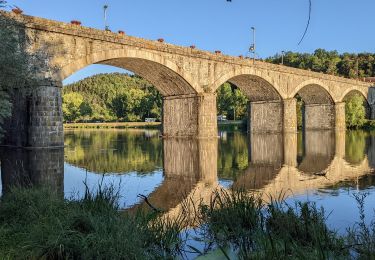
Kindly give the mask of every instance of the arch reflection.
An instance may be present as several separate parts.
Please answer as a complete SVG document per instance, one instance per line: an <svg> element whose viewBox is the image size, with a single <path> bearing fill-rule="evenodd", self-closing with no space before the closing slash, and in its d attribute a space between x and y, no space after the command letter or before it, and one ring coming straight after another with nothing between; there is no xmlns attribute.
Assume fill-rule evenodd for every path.
<svg viewBox="0 0 375 260"><path fill-rule="evenodd" d="M337 188L342 187L354 181L362 183L361 187L371 184L370 178L373 166L370 164L375 161L375 138L372 139L364 134L356 134L354 139L351 132L335 131L305 131L304 133L276 134L252 134L249 136L248 159L248 165L242 174L235 176L232 188L245 190L262 192L266 197L270 195L277 199L281 194L302 194L313 190ZM354 154L351 152L355 146L360 148ZM373 147L370 140L374 141Z"/></svg>
<svg viewBox="0 0 375 260"><path fill-rule="evenodd" d="M181 202L188 197L195 200L201 197L207 190L210 195L213 186L217 186L218 181L217 176L217 161L218 143L217 139L176 139L163 139L163 146L164 181L158 188L148 196L148 200L153 206L166 212L181 207ZM144 202L130 209L135 210L140 208L147 209L150 207Z"/></svg>

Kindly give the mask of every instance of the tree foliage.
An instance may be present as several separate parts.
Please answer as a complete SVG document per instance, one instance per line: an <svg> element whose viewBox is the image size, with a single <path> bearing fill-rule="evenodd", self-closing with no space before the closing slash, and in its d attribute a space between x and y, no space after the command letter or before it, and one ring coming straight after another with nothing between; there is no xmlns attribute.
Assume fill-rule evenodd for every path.
<svg viewBox="0 0 375 260"><path fill-rule="evenodd" d="M248 99L239 89L232 85L228 83L224 83L217 91L217 110L219 115L224 115L228 117L228 119L232 119L234 120L239 119L243 119L246 117L247 105Z"/></svg>
<svg viewBox="0 0 375 260"><path fill-rule="evenodd" d="M6 120L11 116L12 110L12 102L11 98L15 91L17 91L17 95L23 94L28 89L24 86L32 85L33 78L32 69L28 66L29 61L32 57L26 50L26 46L28 42L28 38L22 26L21 26L15 21L3 16L0 16L0 83L0 140L4 133L3 127ZM0 1L0 8L6 6L6 1Z"/></svg>
<svg viewBox="0 0 375 260"><path fill-rule="evenodd" d="M366 102L363 97L359 94L354 94L347 99L345 103L346 124L348 128L359 128L363 126L366 121L366 110L364 104L364 102Z"/></svg>
<svg viewBox="0 0 375 260"><path fill-rule="evenodd" d="M318 49L312 54L304 53L286 52L283 59L284 65L297 68L311 70L317 72L321 72L333 75L343 76L349 78L356 78L371 77L375 76L375 54L369 53L360 53L356 54L350 53L346 53L340 54L336 51L327 51L323 49ZM276 55L265 60L272 63L280 64L282 59L281 55Z"/></svg>
<svg viewBox="0 0 375 260"><path fill-rule="evenodd" d="M161 120L161 106L162 102L160 93L149 83L145 80L137 76L117 73L110 74L99 74L82 80L64 87L63 92L63 109L65 121L142 121L147 117L153 117Z"/></svg>
<svg viewBox="0 0 375 260"><path fill-rule="evenodd" d="M117 73L99 74L82 80L64 87L63 92L63 105L64 121L72 122L83 121L143 121L145 118L150 117L161 119L162 98L158 91L149 83L145 80L137 76ZM242 119L246 117L247 105L248 100L240 90L226 82L218 89L217 94L218 113L224 115L228 116L228 119ZM89 111L83 114L83 110Z"/></svg>

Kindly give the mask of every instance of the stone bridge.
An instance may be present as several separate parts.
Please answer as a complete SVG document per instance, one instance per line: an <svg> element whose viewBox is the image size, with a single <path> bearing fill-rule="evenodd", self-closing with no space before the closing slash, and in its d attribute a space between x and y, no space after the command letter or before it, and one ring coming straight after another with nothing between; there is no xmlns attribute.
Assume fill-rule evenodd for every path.
<svg viewBox="0 0 375 260"><path fill-rule="evenodd" d="M126 69L140 75L154 85L163 96L163 135L167 137L212 137L217 136L216 90L226 81L238 86L249 99L249 132L295 132L297 127L296 104L297 93L305 102L304 117L306 129L345 129L345 110L344 101L346 96L355 91L368 98L370 83L267 63L262 61L230 56L198 50L194 48L177 46L157 41L153 41L51 20L0 11L0 15L17 24L18 31L26 34L29 38L28 53L34 57L35 77L32 94L26 102L16 97L14 114L8 125L7 145L30 147L54 147L63 145L63 133L61 99L62 81L79 70L93 64L104 64Z"/></svg>

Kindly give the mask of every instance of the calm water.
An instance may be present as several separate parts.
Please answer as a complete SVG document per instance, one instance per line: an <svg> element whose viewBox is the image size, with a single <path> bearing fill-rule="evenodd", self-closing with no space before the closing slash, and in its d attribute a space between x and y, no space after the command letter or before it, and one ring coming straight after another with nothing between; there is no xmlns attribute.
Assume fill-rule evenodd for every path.
<svg viewBox="0 0 375 260"><path fill-rule="evenodd" d="M29 151L17 150L3 150L1 157L2 183L2 193L7 192L8 187L14 184L45 183L64 193L67 198L83 196L86 185L91 189L97 189L99 184L113 184L120 189L122 207L132 210L145 206L137 195L142 194L148 197L152 204L173 214L179 206L183 198L200 196L207 201L213 189L220 187L228 188L232 187L255 191L274 197L285 197L289 200L309 200L325 207L330 216L327 221L332 227L342 230L351 225L358 219L358 209L352 194L367 191L366 208L369 218L373 216L375 201L375 133L356 131L337 133L330 131L322 131L283 135L274 134L248 135L239 131L232 132L220 131L218 140L161 139L157 130L77 130L65 132L65 149Z"/></svg>

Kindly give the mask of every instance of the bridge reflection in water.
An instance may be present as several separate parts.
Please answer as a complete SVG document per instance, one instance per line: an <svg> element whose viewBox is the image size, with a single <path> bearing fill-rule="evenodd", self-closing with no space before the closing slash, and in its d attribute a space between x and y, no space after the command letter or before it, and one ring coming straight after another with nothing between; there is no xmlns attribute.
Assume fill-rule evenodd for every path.
<svg viewBox="0 0 375 260"><path fill-rule="evenodd" d="M369 174L375 166L375 137L363 132L306 131L302 134L248 134L221 132L219 139L162 139L152 140L155 144L157 152L162 148L164 181L148 197L149 201L156 207L166 211L173 216L182 209L181 202L185 199L196 202L200 201L209 202L212 192L226 183L230 187L259 192L277 198L281 194L292 195L302 194L320 189L333 188L343 182L350 183L360 188L369 184L373 185ZM11 186L46 185L62 193L64 189L64 151L60 149L36 149L32 150L1 148L1 168L3 192L7 192ZM114 144L116 149L109 149L112 153L118 149L119 155L132 157L130 139L126 139L126 146L122 147L116 140L109 139L108 144ZM77 163L80 168L92 169L86 162L96 162L101 159L95 152L95 160L84 159L80 160L70 160L69 147L65 149L66 159L72 164ZM109 163L115 163L119 160L112 160L107 156L103 156L103 160L108 157L110 162L104 162L107 170ZM140 203L130 210L148 207L145 203ZM86 140L84 144L90 151L90 146L95 146ZM96 164L96 172L101 173L100 167ZM140 138L136 139L135 145L140 145ZM120 149L127 149L128 153L121 153ZM151 148L145 152L154 153ZM155 157L155 163L158 164L159 159ZM115 166L112 169L122 170ZM98 142L106 139L98 138ZM151 167L148 163L147 170Z"/></svg>
<svg viewBox="0 0 375 260"><path fill-rule="evenodd" d="M14 187L46 186L62 194L64 190L64 148L42 149L26 149L22 148L16 149L14 148L0 147L1 171L2 190L4 194Z"/></svg>

